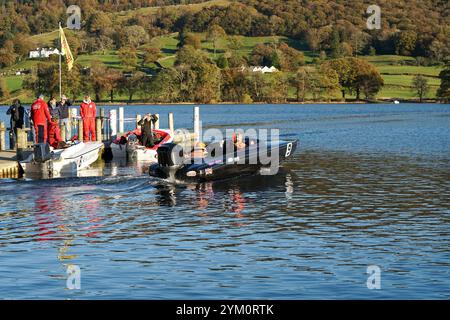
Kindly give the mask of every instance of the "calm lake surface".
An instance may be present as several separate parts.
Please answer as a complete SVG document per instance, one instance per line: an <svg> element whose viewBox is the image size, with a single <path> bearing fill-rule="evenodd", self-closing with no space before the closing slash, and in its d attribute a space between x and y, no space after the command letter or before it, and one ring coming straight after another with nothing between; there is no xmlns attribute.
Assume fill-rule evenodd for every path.
<svg viewBox="0 0 450 320"><path fill-rule="evenodd" d="M0 299L296 299L450 299L450 105L313 105L201 106L204 127L231 128L278 128L285 139L299 138L301 144L294 157L284 164L276 177L249 177L220 182L196 185L172 185L149 178L141 166L121 163L97 164L82 177L47 180L0 180ZM161 127L167 127L167 111L174 111L176 127L192 128L192 106L130 106L125 109L127 118L150 112L161 114ZM67 265L77 265L81 271L81 290L67 290ZM367 266L377 265L381 270L381 290L367 289ZM5 109L0 107L0 120L6 121Z"/></svg>

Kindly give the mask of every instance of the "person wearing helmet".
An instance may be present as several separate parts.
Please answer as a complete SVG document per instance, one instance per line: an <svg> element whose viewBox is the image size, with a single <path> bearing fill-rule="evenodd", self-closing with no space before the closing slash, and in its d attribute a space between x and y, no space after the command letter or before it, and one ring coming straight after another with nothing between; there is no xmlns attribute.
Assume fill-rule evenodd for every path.
<svg viewBox="0 0 450 320"><path fill-rule="evenodd" d="M206 144L202 142L197 142L194 147L194 149L190 156L193 158L203 158L205 157L207 153L206 148Z"/></svg>
<svg viewBox="0 0 450 320"><path fill-rule="evenodd" d="M44 101L44 97L41 93L36 101L32 104L31 109L31 119L32 119L35 131L36 143L46 143L48 134L47 131L47 124L51 121L51 117L47 103Z"/></svg>

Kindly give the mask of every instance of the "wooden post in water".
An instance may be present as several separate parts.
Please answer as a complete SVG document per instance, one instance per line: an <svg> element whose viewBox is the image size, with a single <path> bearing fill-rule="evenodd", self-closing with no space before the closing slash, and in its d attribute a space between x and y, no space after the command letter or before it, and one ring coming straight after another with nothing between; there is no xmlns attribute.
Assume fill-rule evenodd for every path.
<svg viewBox="0 0 450 320"><path fill-rule="evenodd" d="M119 107L119 131L120 133L124 133L124 109L123 107Z"/></svg>
<svg viewBox="0 0 450 320"><path fill-rule="evenodd" d="M117 135L117 110L113 109L114 110L110 110L110 131L111 137L116 137Z"/></svg>
<svg viewBox="0 0 450 320"><path fill-rule="evenodd" d="M174 130L175 132L174 125L174 115L171 111L168 115L168 120L169 130L172 136L174 135Z"/></svg>
<svg viewBox="0 0 450 320"><path fill-rule="evenodd" d="M96 141L98 142L102 142L102 122L101 117L97 117L96 120Z"/></svg>
<svg viewBox="0 0 450 320"><path fill-rule="evenodd" d="M66 141L66 124L64 123L63 122L60 126L60 133L62 141Z"/></svg>
<svg viewBox="0 0 450 320"><path fill-rule="evenodd" d="M194 109L194 142L196 143L200 141L200 108L197 106L195 106Z"/></svg>
<svg viewBox="0 0 450 320"><path fill-rule="evenodd" d="M103 106L102 108L100 108L101 129L101 140L99 141L105 141L109 140L109 136L108 138L106 132L105 127L106 129L105 122L105 109Z"/></svg>
<svg viewBox="0 0 450 320"><path fill-rule="evenodd" d="M0 122L0 150L2 151L6 150L6 129L5 124L4 122Z"/></svg>
<svg viewBox="0 0 450 320"><path fill-rule="evenodd" d="M160 129L160 116L159 114L155 114L158 120L155 122L154 127L157 131L158 130Z"/></svg>
<svg viewBox="0 0 450 320"><path fill-rule="evenodd" d="M138 123L141 121L142 117L140 114L137 114L136 117L136 129L139 129L140 127Z"/></svg>
<svg viewBox="0 0 450 320"><path fill-rule="evenodd" d="M83 125L83 121L80 117L80 119L78 119L78 141L83 141L84 139Z"/></svg>
<svg viewBox="0 0 450 320"><path fill-rule="evenodd" d="M16 147L17 151L26 149L28 148L27 129L24 129L18 128L17 131Z"/></svg>

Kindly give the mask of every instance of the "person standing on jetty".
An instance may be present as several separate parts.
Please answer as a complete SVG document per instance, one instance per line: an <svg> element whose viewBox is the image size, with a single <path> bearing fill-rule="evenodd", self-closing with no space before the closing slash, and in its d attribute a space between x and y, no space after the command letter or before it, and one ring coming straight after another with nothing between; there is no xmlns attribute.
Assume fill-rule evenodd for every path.
<svg viewBox="0 0 450 320"><path fill-rule="evenodd" d="M8 109L6 114L11 116L10 122L11 130L13 130L15 135L17 135L17 129L22 127L24 124L24 120L25 110L21 103L19 99L15 99L12 105Z"/></svg>
<svg viewBox="0 0 450 320"><path fill-rule="evenodd" d="M90 96L86 95L84 98L83 102L80 107L80 112L83 122L83 133L84 137L83 138L84 142L96 141L95 125L96 113L96 105L92 100L91 102Z"/></svg>
<svg viewBox="0 0 450 320"><path fill-rule="evenodd" d="M31 109L31 117L35 131L36 143L46 143L48 134L47 128L48 123L51 121L51 117L47 103L45 103L43 94L41 94L36 101L32 104Z"/></svg>
<svg viewBox="0 0 450 320"><path fill-rule="evenodd" d="M59 112L57 104L57 102L56 98L52 96L50 100L48 101L47 106L48 104L50 114L52 118L55 117L59 117Z"/></svg>
<svg viewBox="0 0 450 320"><path fill-rule="evenodd" d="M61 100L62 101L58 102L57 106L59 113L60 124L63 125L64 123L65 127L65 136L67 140L70 140L71 136L71 127L69 115L70 113L70 108L72 105L72 101L67 99L66 95L62 95Z"/></svg>

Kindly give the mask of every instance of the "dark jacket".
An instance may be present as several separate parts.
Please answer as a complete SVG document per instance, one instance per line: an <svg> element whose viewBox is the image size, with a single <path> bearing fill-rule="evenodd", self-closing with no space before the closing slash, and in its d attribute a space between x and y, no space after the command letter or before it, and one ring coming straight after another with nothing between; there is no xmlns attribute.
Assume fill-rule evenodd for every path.
<svg viewBox="0 0 450 320"><path fill-rule="evenodd" d="M72 101L70 100L66 100L65 104L61 104L63 103L58 101L57 106L59 113L59 118L61 119L65 119L69 118L70 107L72 106Z"/></svg>
<svg viewBox="0 0 450 320"><path fill-rule="evenodd" d="M59 112L58 103L55 104L55 108L54 106L53 108L51 104L50 101L47 103L50 114L52 118L59 118Z"/></svg>
<svg viewBox="0 0 450 320"><path fill-rule="evenodd" d="M145 118L139 121L138 125L142 127L141 128L142 132L147 134L151 134L153 130L153 126L156 122L158 119L159 118L155 115L152 115L150 121L146 119Z"/></svg>
<svg viewBox="0 0 450 320"><path fill-rule="evenodd" d="M19 103L21 102L16 102L15 104L11 105L7 111L7 115L11 115L11 121L10 119L11 127L12 128L21 128L24 124L24 117L25 111L24 107Z"/></svg>

